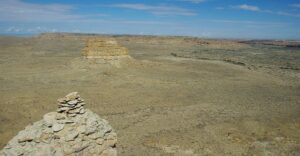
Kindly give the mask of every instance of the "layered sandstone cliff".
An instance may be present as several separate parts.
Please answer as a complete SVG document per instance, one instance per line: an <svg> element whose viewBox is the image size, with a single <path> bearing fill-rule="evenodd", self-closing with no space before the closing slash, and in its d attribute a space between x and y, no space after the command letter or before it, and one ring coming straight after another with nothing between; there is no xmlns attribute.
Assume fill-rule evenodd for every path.
<svg viewBox="0 0 300 156"><path fill-rule="evenodd" d="M82 51L82 55L86 58L95 58L108 59L118 57L129 57L127 48L120 46L115 39L111 38L91 38L87 40L86 46Z"/></svg>

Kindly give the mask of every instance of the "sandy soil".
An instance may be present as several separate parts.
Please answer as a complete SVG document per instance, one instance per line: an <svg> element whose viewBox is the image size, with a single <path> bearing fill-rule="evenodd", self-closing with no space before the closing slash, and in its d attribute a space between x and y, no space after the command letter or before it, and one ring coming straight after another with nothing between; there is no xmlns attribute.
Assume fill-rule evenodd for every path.
<svg viewBox="0 0 300 156"><path fill-rule="evenodd" d="M1 148L19 131L29 124L41 119L44 114L56 109L56 99L72 91L78 91L86 101L87 107L109 121L118 134L118 155L250 155L300 155L300 89L299 62L300 52L299 48L287 49L270 45L254 45L229 41L229 47L221 41L211 43L216 45L208 46L202 42L173 37L166 38L150 37L114 36L118 41L129 49L129 53L134 59L121 61L119 65L114 65L83 59L79 54L85 42L79 39L43 38L28 38L0 37L0 144ZM229 49L236 44L238 48Z"/></svg>

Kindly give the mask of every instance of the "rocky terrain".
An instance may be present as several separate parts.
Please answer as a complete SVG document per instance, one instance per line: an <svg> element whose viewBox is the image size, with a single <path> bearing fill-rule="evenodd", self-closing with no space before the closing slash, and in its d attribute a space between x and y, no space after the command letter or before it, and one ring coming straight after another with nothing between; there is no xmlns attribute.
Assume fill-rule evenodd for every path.
<svg viewBox="0 0 300 156"><path fill-rule="evenodd" d="M3 149L9 141L28 125L40 120L47 113L57 109L56 98L76 90L85 98L84 116L88 114L88 109L98 114L114 128L118 138L117 153L122 156L185 155L209 156L222 155L234 156L247 155L300 155L300 69L300 49L296 47L286 47L287 44L296 45L296 41L285 41L284 45L265 44L264 41L254 41L202 39L189 37L108 35L76 34L45 34L33 37L0 37L0 145ZM108 61L99 61L99 59L86 59L80 54L86 46L87 39L92 37L116 40L119 46L128 48L128 53L133 59L126 61L121 61L118 66L113 65ZM64 132L70 124L65 124L63 130L52 134ZM80 107L76 112L80 115ZM79 134L78 138L86 135ZM62 111L67 108L61 107ZM35 141L25 143L31 144Z"/></svg>
<svg viewBox="0 0 300 156"><path fill-rule="evenodd" d="M84 100L79 96L77 92L73 92L58 100L58 108L57 112L51 112L44 115L42 120L33 123L20 132L11 140L7 144L0 153L1 156L57 156L72 155L76 156L78 155L113 156L117 155L116 147L117 137L115 132L106 120L102 119L96 114L87 109L84 109Z"/></svg>

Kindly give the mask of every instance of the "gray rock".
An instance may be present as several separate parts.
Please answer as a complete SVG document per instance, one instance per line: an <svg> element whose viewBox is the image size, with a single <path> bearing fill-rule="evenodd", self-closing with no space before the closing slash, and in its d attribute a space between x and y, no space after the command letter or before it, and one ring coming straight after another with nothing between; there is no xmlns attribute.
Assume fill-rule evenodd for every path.
<svg viewBox="0 0 300 156"><path fill-rule="evenodd" d="M61 112L67 111L71 108L67 107L62 107L58 108L58 111L56 111L60 113Z"/></svg>
<svg viewBox="0 0 300 156"><path fill-rule="evenodd" d="M65 125L64 124L56 123L54 125L53 123L52 129L54 132L58 132L62 130L63 129Z"/></svg>
<svg viewBox="0 0 300 156"><path fill-rule="evenodd" d="M74 121L69 119L65 119L67 120L59 120L58 123L63 124L69 124L74 123Z"/></svg>
<svg viewBox="0 0 300 156"><path fill-rule="evenodd" d="M86 126L85 134L88 135L95 133L97 129L97 127L92 126L88 126L87 128Z"/></svg>
<svg viewBox="0 0 300 156"><path fill-rule="evenodd" d="M84 99L80 98L77 99L79 100L77 101L84 102Z"/></svg>
<svg viewBox="0 0 300 156"><path fill-rule="evenodd" d="M67 112L71 114L79 113L82 108L75 108L77 109L73 109L69 111Z"/></svg>
<svg viewBox="0 0 300 156"><path fill-rule="evenodd" d="M89 143L85 141L83 142L79 142L76 144L75 144L73 148L75 152L79 152L88 147L89 145Z"/></svg>
<svg viewBox="0 0 300 156"><path fill-rule="evenodd" d="M74 117L78 114L68 114L69 117Z"/></svg>
<svg viewBox="0 0 300 156"><path fill-rule="evenodd" d="M70 105L74 105L78 103L78 101L76 100L70 100L72 101L68 101L69 106Z"/></svg>
<svg viewBox="0 0 300 156"><path fill-rule="evenodd" d="M25 130L18 133L18 137L19 135L18 140L17 138L18 143L30 142L34 140L35 138L40 136L41 134L41 130L39 129L31 129L31 127L26 127L26 129Z"/></svg>
<svg viewBox="0 0 300 156"><path fill-rule="evenodd" d="M104 139L102 138L98 138L96 141L97 144L102 145L104 143Z"/></svg>
<svg viewBox="0 0 300 156"><path fill-rule="evenodd" d="M88 135L92 134L96 132L98 128L98 124L97 121L87 121L86 130L85 129L85 134ZM94 120L93 118L92 120Z"/></svg>
<svg viewBox="0 0 300 156"><path fill-rule="evenodd" d="M7 156L5 155L10 156L20 156L24 154L24 153L21 148L13 148L15 149L2 150L4 151L0 152L0 156L1 155Z"/></svg>
<svg viewBox="0 0 300 156"><path fill-rule="evenodd" d="M85 129L86 129L85 125L81 125L77 127L77 131L80 133L85 133Z"/></svg>
<svg viewBox="0 0 300 156"><path fill-rule="evenodd" d="M80 109L79 114L84 114L85 113L85 109L81 108L83 109Z"/></svg>
<svg viewBox="0 0 300 156"><path fill-rule="evenodd" d="M57 120L61 120L66 119L66 115L61 113L56 113L55 119Z"/></svg>
<svg viewBox="0 0 300 156"><path fill-rule="evenodd" d="M49 146L38 146L36 151L35 149L32 153L32 155L37 156L54 156L55 152L55 149L53 147Z"/></svg>
<svg viewBox="0 0 300 156"><path fill-rule="evenodd" d="M105 134L112 131L112 127L106 124L101 123L101 125L100 123L98 127L101 131L102 132Z"/></svg>
<svg viewBox="0 0 300 156"><path fill-rule="evenodd" d="M98 139L99 138L103 138L104 137L104 133L100 131L96 131L98 132L93 133L87 136L90 138L94 140Z"/></svg>
<svg viewBox="0 0 300 156"><path fill-rule="evenodd" d="M60 104L62 103L58 104L58 107L69 107L69 104L65 103L67 104Z"/></svg>
<svg viewBox="0 0 300 156"><path fill-rule="evenodd" d="M117 151L112 148L109 148L107 149L102 152L102 155L109 156L117 156Z"/></svg>
<svg viewBox="0 0 300 156"><path fill-rule="evenodd" d="M71 141L75 140L75 139L79 134L79 132L74 130L70 132L65 136L65 140L67 141Z"/></svg>
<svg viewBox="0 0 300 156"><path fill-rule="evenodd" d="M29 156L33 155L38 156L52 156L75 155L97 155L101 156L108 155L112 155L116 154L116 146L117 138L114 131L106 120L102 119L96 114L87 109L83 108L84 103L78 103L73 106L68 104L64 104L64 103L73 101L84 101L79 97L78 93L71 93L68 96L60 99L58 101L63 103L59 105L59 112L51 112L44 115L42 120L36 122L28 126L9 141L5 147L0 152L0 156L4 155L5 156Z"/></svg>
<svg viewBox="0 0 300 156"><path fill-rule="evenodd" d="M55 112L51 112L46 114L43 116L43 119L45 123L48 127L51 127L55 121L56 119L55 120L56 116L56 113Z"/></svg>
<svg viewBox="0 0 300 156"><path fill-rule="evenodd" d="M76 104L75 108L79 108L82 107L81 103L77 103L77 106Z"/></svg>

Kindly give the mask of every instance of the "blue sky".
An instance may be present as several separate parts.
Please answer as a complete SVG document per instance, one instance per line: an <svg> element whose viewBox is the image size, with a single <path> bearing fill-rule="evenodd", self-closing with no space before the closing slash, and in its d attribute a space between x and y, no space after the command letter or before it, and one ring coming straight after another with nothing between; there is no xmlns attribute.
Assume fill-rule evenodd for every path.
<svg viewBox="0 0 300 156"><path fill-rule="evenodd" d="M194 0L126 0L42 0L0 0L0 34L35 34L43 32L73 32L90 33L113 34L132 34L155 35L180 35L214 38L232 38L265 39L300 39L300 0Z"/></svg>

